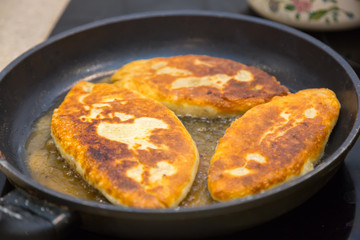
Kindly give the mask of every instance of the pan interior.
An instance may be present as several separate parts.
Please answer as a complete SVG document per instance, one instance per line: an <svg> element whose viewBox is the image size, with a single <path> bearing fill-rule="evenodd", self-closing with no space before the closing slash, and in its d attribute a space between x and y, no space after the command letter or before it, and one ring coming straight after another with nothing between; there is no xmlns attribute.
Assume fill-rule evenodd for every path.
<svg viewBox="0 0 360 240"><path fill-rule="evenodd" d="M25 161L25 144L37 119L58 105L72 85L79 80L96 81L108 76L121 66L136 59L187 54L202 54L230 59L257 67L273 75L283 84L294 92L307 88L329 88L335 92L342 106L338 122L328 142L322 164L335 159L329 157L344 145L355 125L358 112L358 101L357 90L354 84L355 79L339 59L318 42L314 44L313 40L288 29L283 30L276 25L266 24L246 18L228 18L200 15L175 15L169 16L155 16L148 18L136 18L123 21L110 21L105 24L96 25L78 32L70 32L54 38L25 54L10 65L1 75L0 90L0 111L1 119L0 150L9 164L24 175L30 177Z"/></svg>

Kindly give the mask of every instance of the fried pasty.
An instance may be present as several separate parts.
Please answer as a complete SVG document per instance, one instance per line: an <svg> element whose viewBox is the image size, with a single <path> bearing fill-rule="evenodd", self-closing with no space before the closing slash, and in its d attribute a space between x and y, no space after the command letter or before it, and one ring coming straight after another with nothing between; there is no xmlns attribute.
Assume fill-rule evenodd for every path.
<svg viewBox="0 0 360 240"><path fill-rule="evenodd" d="M86 82L79 82L69 92L62 103L53 113L51 124L51 134L59 151L64 158L86 181L97 189L112 203L139 208L163 208L176 206L186 195L190 189L197 171L198 163L198 154L197 149L191 137L174 113L164 106L129 90L110 84L94 84Z"/></svg>
<svg viewBox="0 0 360 240"><path fill-rule="evenodd" d="M279 83L274 76L271 76L258 68L249 66L227 59L202 55L181 55L170 57L160 57L144 60L138 60L128 63L113 74L111 79L116 85L137 91L145 96L156 100L163 104L172 110L178 115L185 115L197 117L208 117L231 116L238 115L257 105L270 101L274 96L281 95L285 95L289 92L287 88Z"/></svg>
<svg viewBox="0 0 360 240"><path fill-rule="evenodd" d="M261 192L302 175L310 171L321 157L330 134L338 118L340 105L334 93L327 89L309 89L282 97L276 97L270 102L255 107L233 122L219 142L215 153L211 160L208 176L208 187L213 199L220 201L226 201Z"/></svg>

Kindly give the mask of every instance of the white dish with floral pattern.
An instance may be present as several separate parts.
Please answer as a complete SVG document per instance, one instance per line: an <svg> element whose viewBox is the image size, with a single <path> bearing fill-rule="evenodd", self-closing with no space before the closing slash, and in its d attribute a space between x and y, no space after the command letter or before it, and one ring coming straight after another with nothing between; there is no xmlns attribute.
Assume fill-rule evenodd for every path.
<svg viewBox="0 0 360 240"><path fill-rule="evenodd" d="M360 27L360 0L248 0L250 7L257 13L263 17L289 25L298 28L306 30L342 30Z"/></svg>

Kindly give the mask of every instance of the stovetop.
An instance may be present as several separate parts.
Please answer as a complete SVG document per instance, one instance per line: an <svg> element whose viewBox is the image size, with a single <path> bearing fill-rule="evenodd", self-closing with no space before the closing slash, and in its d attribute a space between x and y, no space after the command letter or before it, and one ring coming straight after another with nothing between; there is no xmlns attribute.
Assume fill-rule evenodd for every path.
<svg viewBox="0 0 360 240"><path fill-rule="evenodd" d="M360 141L357 141L345 160L343 165L338 172L325 187L309 200L294 210L274 220L256 227L229 236L225 236L220 239L261 239L265 238L278 239L350 239L360 239ZM137 12L171 10L186 10L184 9L223 11L255 16L259 17L248 7L246 1L230 0L223 1L209 0L194 1L190 0L106 0L102 1L94 0L72 0L67 7L50 35L52 36L71 28L108 17L118 16ZM333 32L306 32L327 44L346 59L360 77L360 29L350 30L351 31ZM103 239L112 239L78 229L73 232L67 239L87 238L88 240ZM0 194L6 192L11 186L0 172Z"/></svg>

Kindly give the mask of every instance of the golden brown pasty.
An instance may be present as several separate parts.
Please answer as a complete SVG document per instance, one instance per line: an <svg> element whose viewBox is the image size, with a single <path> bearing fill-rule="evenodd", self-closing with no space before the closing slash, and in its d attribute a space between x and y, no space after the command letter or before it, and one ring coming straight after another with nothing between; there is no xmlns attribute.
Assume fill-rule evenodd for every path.
<svg viewBox="0 0 360 240"><path fill-rule="evenodd" d="M213 199L220 201L225 201L261 192L285 182L312 170L314 165L321 157L330 134L338 118L340 105L334 93L327 89L309 89L282 97L276 97L270 102L255 107L233 122L219 142L215 153L210 164L208 176L208 187Z"/></svg>
<svg viewBox="0 0 360 240"><path fill-rule="evenodd" d="M281 95L285 95L289 92L287 88L279 83L276 78L257 68L245 65L231 60L203 55L183 55L185 56L160 57L144 60L139 60L131 62L127 64L114 73L111 79L116 85L137 91L145 96L156 100L168 107L178 115L188 115L196 117L213 117L238 115L259 104L270 101L274 96Z"/></svg>
<svg viewBox="0 0 360 240"><path fill-rule="evenodd" d="M51 124L51 134L60 153L75 170L90 184L100 191L111 203L140 208L163 208L176 206L187 194L195 177L198 165L198 154L197 149L191 137L174 113L159 103L128 90L109 84L94 84L86 82L79 82L69 92L60 106L53 113Z"/></svg>

